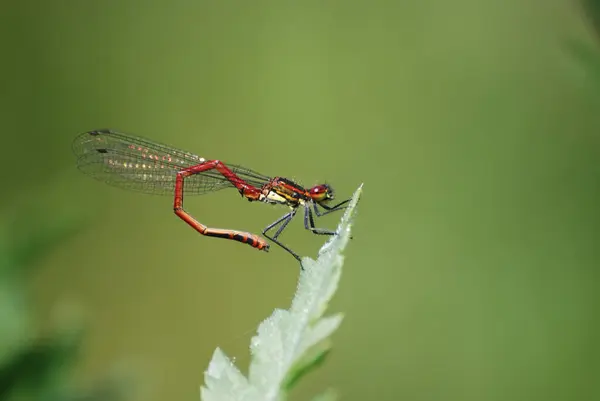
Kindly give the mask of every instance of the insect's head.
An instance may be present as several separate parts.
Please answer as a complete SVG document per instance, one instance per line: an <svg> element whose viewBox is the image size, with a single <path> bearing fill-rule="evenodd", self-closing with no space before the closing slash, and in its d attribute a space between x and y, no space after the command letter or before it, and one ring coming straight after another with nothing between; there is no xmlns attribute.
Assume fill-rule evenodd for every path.
<svg viewBox="0 0 600 401"><path fill-rule="evenodd" d="M321 184L310 188L309 193L310 197L317 203L326 202L334 199L335 196L333 188L327 184Z"/></svg>

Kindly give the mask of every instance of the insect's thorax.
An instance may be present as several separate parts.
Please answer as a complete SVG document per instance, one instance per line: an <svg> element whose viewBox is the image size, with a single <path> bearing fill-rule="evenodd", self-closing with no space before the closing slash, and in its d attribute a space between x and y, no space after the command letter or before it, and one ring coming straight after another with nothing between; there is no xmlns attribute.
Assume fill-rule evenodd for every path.
<svg viewBox="0 0 600 401"><path fill-rule="evenodd" d="M303 187L292 181L281 177L276 177L262 187L262 194L260 200L266 203L280 204L287 205L291 207L296 207L309 199L308 191Z"/></svg>

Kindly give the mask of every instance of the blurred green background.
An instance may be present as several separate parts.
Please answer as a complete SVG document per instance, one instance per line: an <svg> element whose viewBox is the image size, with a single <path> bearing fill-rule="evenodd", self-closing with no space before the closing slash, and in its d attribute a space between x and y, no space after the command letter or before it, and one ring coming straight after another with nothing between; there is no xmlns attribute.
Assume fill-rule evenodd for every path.
<svg viewBox="0 0 600 401"><path fill-rule="evenodd" d="M257 324L276 307L287 307L295 288L299 266L279 248L265 254L238 243L200 237L172 214L172 198L130 193L96 182L77 171L70 143L78 132L108 127L158 140L205 156L235 162L264 173L294 178L308 186L327 180L341 197L349 196L361 182L365 186L340 288L330 308L347 316L334 338L334 352L324 367L304 380L292 397L300 401L331 385L347 400L560 400L599 399L598 292L600 169L599 74L572 51L572 42L599 51L592 27L576 1L427 1L415 2L301 1L236 2L111 0L95 1L58 0L4 3L0 17L1 66L2 176L1 216L82 217L90 224L40 261L30 288L40 320L49 321L59 304L81 305L89 327L76 377L84 383L121 363L138 374L138 400L196 400L211 353L219 345L245 370L248 362L247 346ZM186 199L186 209L207 225L258 232L286 210L243 201L234 190ZM298 219L282 238L300 252L313 257L324 239L307 234ZM337 217L327 216L320 225L335 227Z"/></svg>

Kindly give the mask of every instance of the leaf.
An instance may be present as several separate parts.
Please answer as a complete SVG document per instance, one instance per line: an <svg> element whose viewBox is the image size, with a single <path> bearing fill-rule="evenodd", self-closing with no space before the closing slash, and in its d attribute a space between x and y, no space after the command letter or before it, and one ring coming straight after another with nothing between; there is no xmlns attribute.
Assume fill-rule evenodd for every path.
<svg viewBox="0 0 600 401"><path fill-rule="evenodd" d="M257 335L252 338L250 347L251 357L248 378L246 378L220 350L216 350L205 374L205 383L201 390L202 401L242 400L247 401L275 401L284 400L289 389L306 373L322 363L330 351L331 343L327 338L340 326L342 319L341 314L323 318L324 313L339 284L344 258L342 254L350 239L352 222L362 190L362 184L355 192L338 226L338 235L333 236L320 250L316 261L306 257L302 261L303 269L300 274L296 292L289 310L276 309L273 314L259 325Z"/></svg>
<svg viewBox="0 0 600 401"><path fill-rule="evenodd" d="M327 339L307 350L290 370L284 381L283 388L287 391L291 390L293 387L300 379L311 371L322 365L332 349L332 343Z"/></svg>

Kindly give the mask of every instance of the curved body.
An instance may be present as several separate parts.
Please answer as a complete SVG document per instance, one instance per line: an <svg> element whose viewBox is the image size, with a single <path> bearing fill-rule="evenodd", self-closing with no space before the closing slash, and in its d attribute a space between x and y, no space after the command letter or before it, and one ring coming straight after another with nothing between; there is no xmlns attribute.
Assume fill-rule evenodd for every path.
<svg viewBox="0 0 600 401"><path fill-rule="evenodd" d="M298 208L303 207L305 214L305 227L316 234L329 235L336 234L331 231L314 227L313 213L318 216L342 209L349 199L334 206L327 205L334 197L333 189L326 183L307 189L288 179L281 177L269 177L238 165L226 163L219 160L208 160L191 153L140 137L108 129L102 129L83 133L76 137L73 143L73 150L77 158L77 165L82 172L108 184L122 188L152 194L174 194L174 210L175 214L200 233L207 236L229 239L248 244L260 250L269 251L269 245L264 239L254 234L234 230L209 228L198 221L183 209L183 195L199 195L227 188L236 188L242 196L251 201L290 206L291 211L264 229L263 234L299 260L299 256L289 248L278 241L278 237L297 212ZM277 230L272 237L266 233L278 226Z"/></svg>

